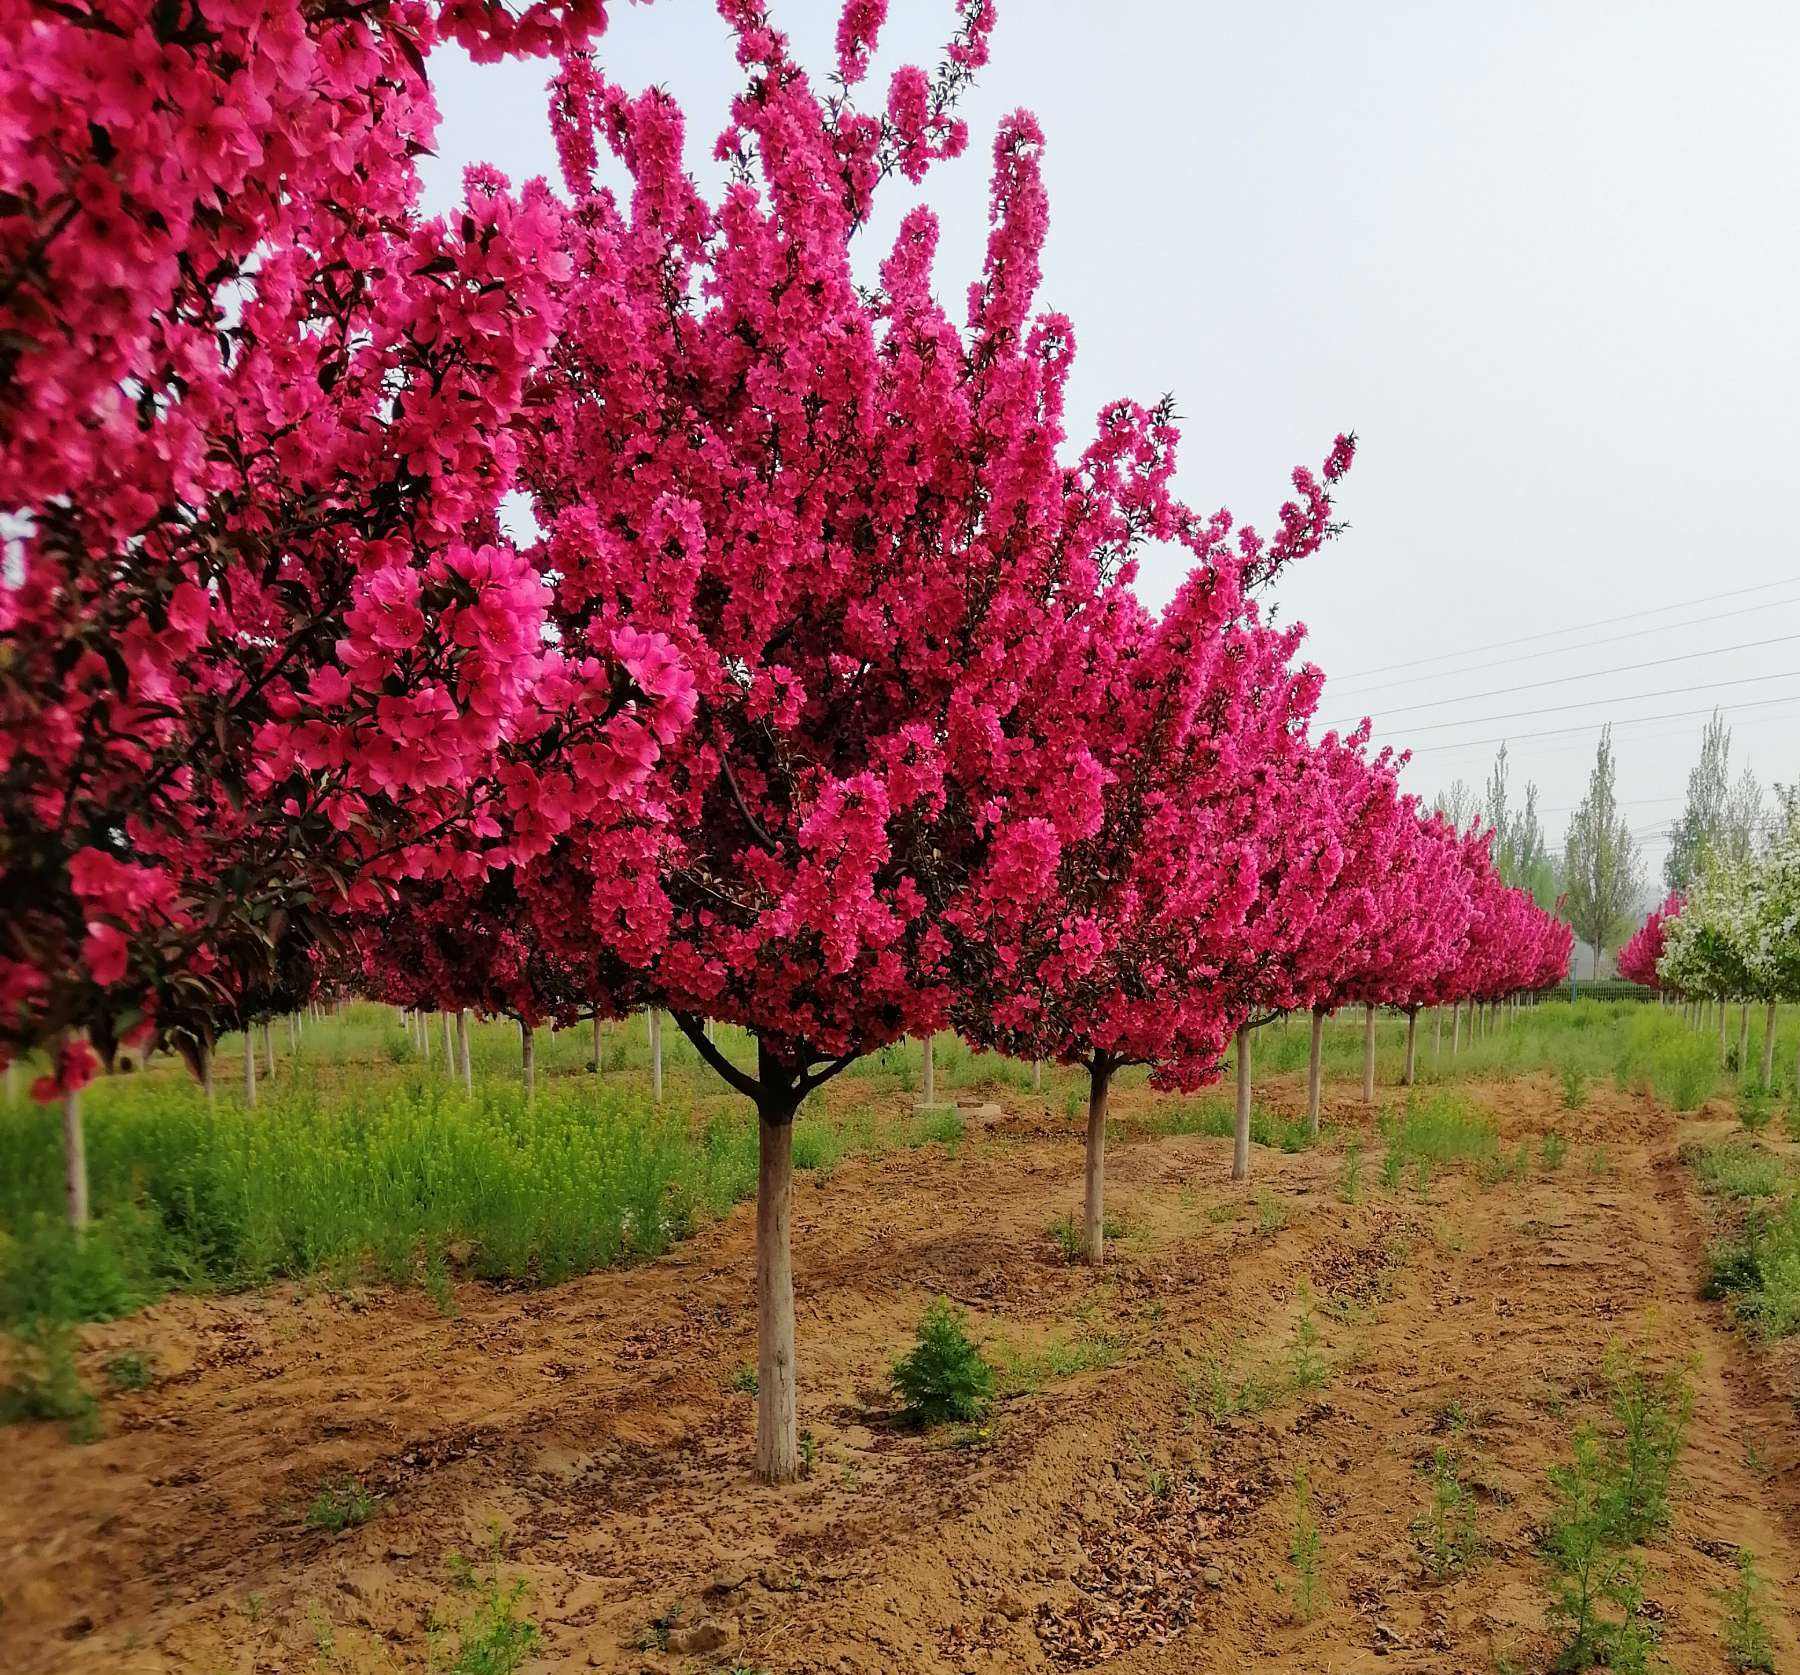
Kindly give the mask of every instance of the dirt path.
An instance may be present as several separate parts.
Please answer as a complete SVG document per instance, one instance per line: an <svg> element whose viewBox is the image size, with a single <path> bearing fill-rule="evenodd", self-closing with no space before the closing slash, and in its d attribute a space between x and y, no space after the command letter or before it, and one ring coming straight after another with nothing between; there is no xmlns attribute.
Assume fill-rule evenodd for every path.
<svg viewBox="0 0 1800 1675"><path fill-rule="evenodd" d="M1127 1230L1103 1276L1066 1266L1045 1228L1080 1197L1080 1154L1069 1129L1026 1101L950 1159L933 1146L802 1181L795 1224L808 1482L778 1493L747 1481L752 1399L728 1386L753 1353L747 1208L659 1262L534 1293L460 1287L453 1319L416 1294L299 1292L173 1304L92 1332L92 1354L153 1343L166 1376L147 1393L107 1400L107 1439L74 1449L50 1426L0 1433L0 1630L19 1673L425 1669L472 1607L452 1557L496 1552L544 1633L530 1669L990 1672L1114 1666L1123 1671L1545 1669L1545 1568L1534 1552L1548 1469L1601 1404L1608 1348L1638 1345L1652 1365L1690 1364L1696 1405L1672 1527L1651 1551L1646 1591L1671 1665L1689 1675L1724 1670L1718 1595L1747 1544L1768 1576L1780 1668L1800 1668L1799 1621L1780 1617L1782 1595L1800 1600L1800 1470L1792 1364L1751 1349L1696 1292L1706 1228L1673 1121L1609 1091L1565 1127L1576 1139L1562 1168L1486 1186L1464 1171L1385 1189L1369 1147L1359 1203L1341 1201L1342 1150L1256 1154L1251 1192L1229 1186L1223 1141L1126 1139L1114 1148L1113 1199ZM884 1375L934 1291L962 1301L993 1350L1025 1362L996 1424L964 1445L895 1428ZM1475 1488L1483 1556L1470 1572L1432 1582L1415 1532L1440 1446ZM384 1498L370 1523L335 1536L304 1527L304 1509L323 1484L354 1473ZM1299 1623L1290 1553L1302 1469L1323 1540L1317 1611ZM1487 1089L1510 1147L1563 1118L1542 1086Z"/></svg>

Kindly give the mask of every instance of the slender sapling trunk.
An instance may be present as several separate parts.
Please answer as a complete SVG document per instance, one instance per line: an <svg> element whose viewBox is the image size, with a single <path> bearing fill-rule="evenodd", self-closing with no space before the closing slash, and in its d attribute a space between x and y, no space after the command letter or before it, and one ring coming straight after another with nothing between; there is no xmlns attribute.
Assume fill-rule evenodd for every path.
<svg viewBox="0 0 1800 1675"><path fill-rule="evenodd" d="M1367 1106L1375 1103L1375 1006L1366 1003L1364 1022L1362 1090L1363 1101Z"/></svg>
<svg viewBox="0 0 1800 1675"><path fill-rule="evenodd" d="M663 1095L663 1069L661 1015L659 1009L653 1007L649 1010L647 1026L651 1059L652 1101L660 1105Z"/></svg>
<svg viewBox="0 0 1800 1675"><path fill-rule="evenodd" d="M459 1008L456 1017L456 1025L461 1074L466 1093L472 1095L472 1075L470 1041L470 1015L468 1007Z"/></svg>
<svg viewBox="0 0 1800 1675"><path fill-rule="evenodd" d="M1232 1179L1243 1182L1248 1176L1251 1116L1251 1033L1248 1025L1241 1025L1236 1034L1236 1101Z"/></svg>
<svg viewBox="0 0 1800 1675"><path fill-rule="evenodd" d="M1414 1086L1416 1054L1416 1035L1418 1015L1418 1007L1408 1007L1407 1012L1407 1022L1404 1063L1402 1081L1403 1086L1409 1087Z"/></svg>
<svg viewBox="0 0 1800 1675"><path fill-rule="evenodd" d="M244 1032L243 1085L246 1106L253 1109L256 1104L257 1091L256 1080L256 1057L253 1026L246 1024Z"/></svg>
<svg viewBox="0 0 1800 1675"><path fill-rule="evenodd" d="M522 1062L522 1074L525 1100L528 1105L533 1102L535 1089L535 1033L530 1024L520 1019Z"/></svg>
<svg viewBox="0 0 1800 1675"><path fill-rule="evenodd" d="M593 1072L596 1076L603 1075L603 1058L602 1021L601 1016L596 1010L592 1019L592 1050Z"/></svg>
<svg viewBox="0 0 1800 1675"><path fill-rule="evenodd" d="M755 1467L758 1477L770 1484L792 1483L800 1474L796 1391L795 1314L791 1249L791 1224L793 1108L782 1111L779 1102L764 1101L759 1108L759 1166L757 1212L758 1397Z"/></svg>
<svg viewBox="0 0 1800 1675"><path fill-rule="evenodd" d="M1749 1032L1749 1016L1748 999L1740 1000L1740 1022L1737 1059L1739 1078L1743 1078L1747 1075L1748 1067Z"/></svg>
<svg viewBox="0 0 1800 1675"><path fill-rule="evenodd" d="M1308 1094L1307 1117L1309 1135L1316 1136L1319 1132L1322 1086L1322 1044L1325 1015L1321 1009L1314 1007L1311 1016L1308 1069Z"/></svg>
<svg viewBox="0 0 1800 1675"><path fill-rule="evenodd" d="M272 1081L275 1076L275 1052L273 1042L272 1019L265 1019L262 1026L265 1066L268 1079Z"/></svg>
<svg viewBox="0 0 1800 1675"><path fill-rule="evenodd" d="M1761 1075L1761 1085L1766 1088L1772 1087L1777 1016L1776 1002L1772 999L1767 1002L1765 1018L1765 1034L1763 1044Z"/></svg>
<svg viewBox="0 0 1800 1675"><path fill-rule="evenodd" d="M1110 1082L1115 1066L1105 1057L1097 1057L1090 1067L1090 1090L1086 1150L1083 1251L1086 1262L1095 1267L1103 1265L1105 1248L1104 1209L1106 1122Z"/></svg>

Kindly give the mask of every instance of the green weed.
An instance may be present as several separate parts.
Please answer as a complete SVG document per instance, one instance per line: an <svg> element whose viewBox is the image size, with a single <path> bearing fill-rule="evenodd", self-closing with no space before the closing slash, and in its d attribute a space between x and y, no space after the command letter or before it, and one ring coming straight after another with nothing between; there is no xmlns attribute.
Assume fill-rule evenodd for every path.
<svg viewBox="0 0 1800 1675"><path fill-rule="evenodd" d="M1360 1201L1361 1193L1362 1152L1360 1145L1353 1143L1346 1148L1339 1176L1338 1195L1345 1204L1354 1205Z"/></svg>
<svg viewBox="0 0 1800 1675"><path fill-rule="evenodd" d="M348 1478L321 1489L304 1514L305 1526L335 1533L366 1523L376 1510L380 1501L358 1479Z"/></svg>
<svg viewBox="0 0 1800 1675"><path fill-rule="evenodd" d="M1560 1132L1552 1130L1543 1136L1540 1143L1540 1157L1543 1168L1547 1171L1554 1172L1560 1170L1567 1157L1569 1142Z"/></svg>
<svg viewBox="0 0 1800 1675"><path fill-rule="evenodd" d="M1430 1470L1432 1497L1429 1511L1413 1526L1420 1540L1427 1569L1438 1581L1471 1566L1480 1552L1473 1494L1461 1481L1456 1458L1450 1450L1440 1445L1435 1450Z"/></svg>
<svg viewBox="0 0 1800 1675"><path fill-rule="evenodd" d="M1293 1574L1293 1603L1295 1616L1302 1622L1312 1621L1323 1602L1323 1547L1307 1473L1302 1469L1296 1473L1294 1515L1289 1547L1289 1556Z"/></svg>
<svg viewBox="0 0 1800 1675"><path fill-rule="evenodd" d="M1755 1566L1753 1555L1746 1549L1739 1552L1737 1578L1722 1596L1725 1609L1721 1632L1730 1666L1735 1670L1764 1672L1775 1675L1773 1640L1762 1608L1767 1585Z"/></svg>
<svg viewBox="0 0 1800 1675"><path fill-rule="evenodd" d="M154 1356L146 1352L123 1351L108 1358L102 1367L108 1386L115 1393L128 1393L142 1391L154 1382Z"/></svg>

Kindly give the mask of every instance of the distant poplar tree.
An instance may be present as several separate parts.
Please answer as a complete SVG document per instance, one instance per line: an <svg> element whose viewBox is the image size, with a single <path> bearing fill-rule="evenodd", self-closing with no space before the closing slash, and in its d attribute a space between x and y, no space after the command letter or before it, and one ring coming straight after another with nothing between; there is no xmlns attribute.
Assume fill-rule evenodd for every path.
<svg viewBox="0 0 1800 1675"><path fill-rule="evenodd" d="M1577 934L1594 948L1594 974L1597 978L1605 952L1633 919L1644 881L1639 854L1616 796L1616 769L1609 727L1602 730L1587 792L1570 821L1565 846L1564 882L1567 918Z"/></svg>
<svg viewBox="0 0 1800 1675"><path fill-rule="evenodd" d="M1746 767L1734 783L1724 802L1717 841L1722 854L1727 861L1740 864L1751 860L1763 846L1769 824L1763 791L1753 772Z"/></svg>
<svg viewBox="0 0 1800 1675"><path fill-rule="evenodd" d="M1731 736L1720 711L1716 710L1703 731L1699 762L1690 770L1686 804L1672 831L1669 851L1664 864L1665 881L1671 890L1687 891L1697 877L1706 853L1721 837L1730 787L1729 767Z"/></svg>
<svg viewBox="0 0 1800 1675"><path fill-rule="evenodd" d="M1534 781L1526 781L1522 808L1514 809L1511 798L1508 748L1502 743L1488 780L1481 810L1495 832L1493 855L1496 868L1506 883L1529 891L1542 907L1552 907L1556 894L1555 875L1537 808L1538 790Z"/></svg>
<svg viewBox="0 0 1800 1675"><path fill-rule="evenodd" d="M1460 776L1445 790L1439 792L1434 800L1434 808L1445 815L1459 832L1465 829L1480 812L1480 804L1472 788Z"/></svg>

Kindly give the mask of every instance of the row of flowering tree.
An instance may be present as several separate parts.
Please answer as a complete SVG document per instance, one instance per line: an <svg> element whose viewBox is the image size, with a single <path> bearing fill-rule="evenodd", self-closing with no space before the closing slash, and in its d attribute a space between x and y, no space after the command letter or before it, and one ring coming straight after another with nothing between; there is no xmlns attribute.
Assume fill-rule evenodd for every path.
<svg viewBox="0 0 1800 1675"><path fill-rule="evenodd" d="M852 262L878 190L965 148L955 101L987 56L992 0L963 0L938 70L899 69L875 109L860 107L886 5L846 0L829 91L817 90L757 0L720 0L744 76L717 151L730 178L715 202L683 171L683 116L666 93L616 87L583 45L605 22L598 1L310 6L295 0L201 0L182 8L82 0L7 19L0 189L0 460L10 492L0 632L0 1050L49 1052L39 1097L63 1103L73 1215L85 1216L78 1091L117 1042L153 1040L207 1073L218 1035L302 1003L325 976L411 1007L546 1021L664 1011L757 1114L758 1472L780 1482L799 1470L790 1216L793 1120L804 1098L864 1054L937 1029L1090 1073L1088 1254L1102 1256L1106 1093L1124 1064L1177 1088L1215 1079L1235 1038L1242 1090L1235 1172L1247 1171L1250 1033L1287 1012L1492 999L1560 976L1568 945L1488 864L1485 839L1421 814L1362 736L1308 736L1322 677L1257 606L1258 590L1327 540L1350 439L1295 483L1269 537L1178 499L1171 406L1111 402L1073 455L1063 414L1074 328L1035 302L1047 214L1037 122L1016 112L995 138L988 250L959 320L937 300L932 213L911 209L872 277ZM550 52L562 193L472 169L455 215L421 216L414 160L433 130L424 56L442 29L480 56ZM1165 613L1147 613L1131 585L1148 543L1185 555L1188 577ZM539 536L507 540L498 512L509 492L528 495ZM710 1019L742 1026L756 1046L747 1066L714 1044Z"/></svg>
<svg viewBox="0 0 1800 1675"><path fill-rule="evenodd" d="M1697 1010L1703 1003L1717 1015L1721 1059L1727 1052L1727 1011L1733 1001L1739 1005L1738 1063L1741 1071L1748 1071L1750 1005L1761 1004L1765 1012L1760 1071L1763 1086L1773 1082L1778 1004L1800 999L1800 801L1788 790L1764 848L1746 855L1707 854L1686 894L1673 894L1647 918L1619 954L1620 974L1682 998Z"/></svg>

